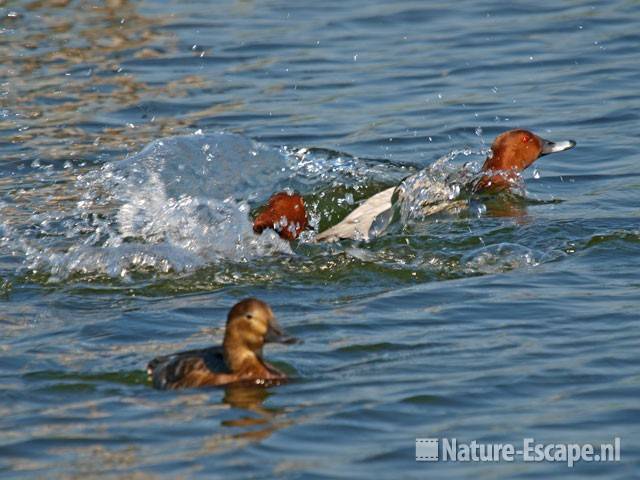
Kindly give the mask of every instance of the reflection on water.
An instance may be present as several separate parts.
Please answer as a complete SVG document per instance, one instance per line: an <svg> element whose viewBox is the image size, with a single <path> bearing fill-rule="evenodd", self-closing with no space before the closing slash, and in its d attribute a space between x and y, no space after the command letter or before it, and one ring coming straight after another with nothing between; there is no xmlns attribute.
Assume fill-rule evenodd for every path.
<svg viewBox="0 0 640 480"><path fill-rule="evenodd" d="M0 130L8 133L6 141L14 145L4 161L41 158L51 162L74 162L81 164L103 153L124 152L189 125L200 116L210 114L210 106L179 114L158 115L153 105L156 99L185 98L190 90L206 87L206 80L197 74L177 74L170 70L159 75L154 69L154 59L171 57L179 52L175 39L160 28L167 20L158 15L140 15L137 2L112 0L105 2L77 1L39 1L28 3L3 18L4 35L0 38L0 53L6 73L0 94L4 114L0 116ZM217 111L224 111L225 105L216 105ZM201 54L193 50L194 58Z"/></svg>
<svg viewBox="0 0 640 480"><path fill-rule="evenodd" d="M274 387L266 387L248 383L201 390L186 390L168 393L152 391L146 376L146 372L140 370L128 372L96 373L75 373L67 371L44 371L29 373L23 377L26 382L37 387L33 392L34 398L48 398L56 401L39 411L46 424L13 431L2 438L4 442L10 441L15 445L29 446L39 444L50 460L55 459L54 468L73 468L76 474L93 475L116 468L120 469L154 462L148 449L136 447L133 442L139 429L151 427L176 436L162 424L169 421L174 429L205 433L204 437L196 441L176 439L177 451L168 452L166 460L179 461L228 451L264 440L274 433L293 424L292 408L264 406ZM11 463L14 470L35 470L45 467L37 453L28 451L15 456ZM110 434L104 425L115 402L122 411L129 411L129 420ZM169 413L158 417L155 412L158 402L163 402ZM19 423L22 416L28 413L28 409L13 410L15 418L12 422ZM197 419L204 415L208 418L206 425L198 425ZM13 452L23 452L21 448L14 448ZM9 413L0 409L3 414Z"/></svg>
<svg viewBox="0 0 640 480"><path fill-rule="evenodd" d="M237 409L247 410L246 414L242 414L237 418L222 421L221 426L239 428L240 432L232 434L234 438L254 441L264 439L277 430L291 424L291 420L286 420L284 408L265 407L263 404L270 394L267 388L255 385L244 385L232 385L225 387L224 392L223 402Z"/></svg>
<svg viewBox="0 0 640 480"><path fill-rule="evenodd" d="M294 420L287 417L285 408L267 408L262 404L270 395L266 388L253 385L236 385L225 387L223 402L234 409L232 418L221 421L221 430L216 434L204 439L200 448L196 452L198 456L222 453L229 450L242 448L254 443L264 441L276 432L291 425L295 424Z"/></svg>

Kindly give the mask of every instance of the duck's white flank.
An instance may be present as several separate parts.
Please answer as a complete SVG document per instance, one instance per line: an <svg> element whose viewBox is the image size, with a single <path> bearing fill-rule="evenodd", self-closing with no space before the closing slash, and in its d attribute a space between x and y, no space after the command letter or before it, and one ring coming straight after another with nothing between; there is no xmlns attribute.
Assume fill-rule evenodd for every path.
<svg viewBox="0 0 640 480"><path fill-rule="evenodd" d="M341 239L358 239L368 241L371 227L376 217L392 207L392 197L396 187L392 187L376 194L369 198L340 222L334 226L318 234L315 240L328 242L337 241Z"/></svg>

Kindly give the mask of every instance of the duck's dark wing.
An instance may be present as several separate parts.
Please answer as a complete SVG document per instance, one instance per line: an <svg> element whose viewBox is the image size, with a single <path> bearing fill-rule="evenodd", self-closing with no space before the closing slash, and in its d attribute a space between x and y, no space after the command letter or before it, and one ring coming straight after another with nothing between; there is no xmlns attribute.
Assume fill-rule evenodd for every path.
<svg viewBox="0 0 640 480"><path fill-rule="evenodd" d="M207 349L193 349L195 350L190 350L157 357L150 361L147 366L147 373L152 376L154 372L158 366L164 364L169 361L175 359L184 357L199 356L203 354Z"/></svg>
<svg viewBox="0 0 640 480"><path fill-rule="evenodd" d="M217 373L230 373L224 361L223 352L221 347L211 347L206 349L202 349L180 352L166 356L158 357L150 361L147 367L147 372L152 377L153 387L161 389L185 387L190 387L188 379L196 377L211 376Z"/></svg>

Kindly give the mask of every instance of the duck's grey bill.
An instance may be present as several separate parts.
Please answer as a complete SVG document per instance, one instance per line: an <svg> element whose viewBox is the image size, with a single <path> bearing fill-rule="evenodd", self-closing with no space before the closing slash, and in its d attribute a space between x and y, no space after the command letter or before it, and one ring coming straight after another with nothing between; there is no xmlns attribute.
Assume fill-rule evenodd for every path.
<svg viewBox="0 0 640 480"><path fill-rule="evenodd" d="M549 154L564 151L573 148L576 144L576 142L572 140L556 142L552 142L547 140L543 140L542 152L541 155L545 155Z"/></svg>
<svg viewBox="0 0 640 480"><path fill-rule="evenodd" d="M299 343L303 343L295 337L290 335L281 328L279 324L274 322L270 324L265 338L265 342L273 343L292 344Z"/></svg>

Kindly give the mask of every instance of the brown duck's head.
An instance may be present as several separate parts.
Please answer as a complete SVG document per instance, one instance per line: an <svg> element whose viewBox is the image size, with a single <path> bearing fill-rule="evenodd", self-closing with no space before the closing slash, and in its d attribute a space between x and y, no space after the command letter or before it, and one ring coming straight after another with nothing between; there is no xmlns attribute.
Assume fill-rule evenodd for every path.
<svg viewBox="0 0 640 480"><path fill-rule="evenodd" d="M303 198L297 194L290 194L286 192L278 192L271 197L254 220L253 227L254 232L260 234L266 229L270 228L274 230L279 234L281 238L288 240L295 240L303 230L307 229L309 225Z"/></svg>
<svg viewBox="0 0 640 480"><path fill-rule="evenodd" d="M247 298L236 304L229 312L225 330L224 345L225 352L232 350L250 351L261 357L263 344L268 342L287 343L296 343L297 339L289 335L281 328L268 304L255 298Z"/></svg>
<svg viewBox="0 0 640 480"><path fill-rule="evenodd" d="M518 129L505 132L496 138L491 147L492 153L483 164L482 171L491 173L481 177L474 187L474 192L490 192L507 190L520 172L526 169L540 157L552 153L560 152L574 147L577 143L572 140L556 142L552 142L544 139L527 130Z"/></svg>
<svg viewBox="0 0 640 480"><path fill-rule="evenodd" d="M491 147L492 152L492 156L485 161L482 170L485 171L510 170L521 171L526 169L540 157L551 153L560 152L574 147L577 143L572 140L557 142L552 142L544 139L527 130L518 129L508 131L503 133L496 138Z"/></svg>

